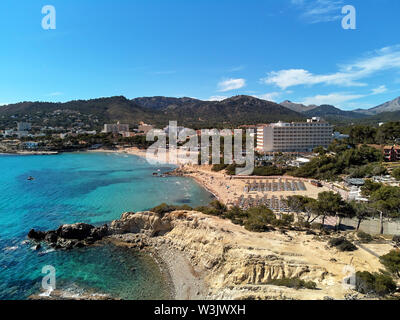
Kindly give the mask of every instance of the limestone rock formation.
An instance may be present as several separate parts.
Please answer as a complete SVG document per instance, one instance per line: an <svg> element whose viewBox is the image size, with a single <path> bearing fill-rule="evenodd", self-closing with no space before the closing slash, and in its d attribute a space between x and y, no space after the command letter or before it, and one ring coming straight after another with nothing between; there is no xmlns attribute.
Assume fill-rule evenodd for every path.
<svg viewBox="0 0 400 320"><path fill-rule="evenodd" d="M164 219L158 214L151 212L142 212L138 213L129 212L122 214L121 218L112 222L111 227L112 232L117 234L130 233L143 233L147 235L152 236L162 235L170 231L172 227L169 219Z"/></svg>
<svg viewBox="0 0 400 320"><path fill-rule="evenodd" d="M168 257L182 255L190 263L193 273L204 280L208 291L205 296L210 298L223 299L324 299L327 295L339 300L348 293L342 285L343 267L351 263L358 270L378 271L381 266L378 259L360 252L339 252L335 249L328 248L325 241L318 240L315 234L309 234L294 231L258 233L251 232L226 220L193 211L175 211L162 216L152 212L128 213L123 214L120 220L112 221L111 230L118 233L140 233L148 236L153 248L162 253L169 251ZM304 289L300 290L270 285L270 279L296 278L315 282L319 290Z"/></svg>

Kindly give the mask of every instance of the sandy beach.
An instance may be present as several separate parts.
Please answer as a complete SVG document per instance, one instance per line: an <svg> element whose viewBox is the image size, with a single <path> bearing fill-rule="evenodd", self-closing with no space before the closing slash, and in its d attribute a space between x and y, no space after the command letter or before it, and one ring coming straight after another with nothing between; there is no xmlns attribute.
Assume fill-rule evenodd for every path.
<svg viewBox="0 0 400 320"><path fill-rule="evenodd" d="M165 244L161 244L156 247L156 254L162 261L159 266L166 267L173 287L173 295L175 300L192 300L205 299L205 293L207 289L201 272L196 271L188 259L179 251Z"/></svg>
<svg viewBox="0 0 400 320"><path fill-rule="evenodd" d="M295 195L307 196L313 198L317 198L319 193L325 191L329 191L329 189L325 187L320 188L312 185L308 179L303 179L288 177L252 177L246 178L234 177L227 175L222 172L215 172L211 170L213 166L191 166L185 165L187 166L182 166L177 170L179 173L194 179L212 193L222 202L227 205L234 205L240 196L255 198L271 197L284 198ZM290 191L265 191L261 192L257 191L251 191L247 192L245 189L249 182L276 182L281 179L284 181L303 181L306 187L306 190Z"/></svg>
<svg viewBox="0 0 400 320"><path fill-rule="evenodd" d="M133 244L138 236L146 245L145 252L150 255L157 263L168 284L171 298L175 300L188 300L205 299L207 290L203 274L200 270L196 270L182 251L176 249L167 242L166 239L160 237L156 238L149 237L143 234L137 235L129 233L127 234L110 236L107 240L115 245L131 248L137 250L137 247Z"/></svg>

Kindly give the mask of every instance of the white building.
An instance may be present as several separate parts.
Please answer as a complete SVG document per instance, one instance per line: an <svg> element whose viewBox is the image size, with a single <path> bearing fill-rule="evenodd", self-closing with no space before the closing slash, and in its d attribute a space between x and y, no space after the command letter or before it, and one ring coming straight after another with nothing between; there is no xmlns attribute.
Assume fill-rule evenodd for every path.
<svg viewBox="0 0 400 320"><path fill-rule="evenodd" d="M333 135L333 139L340 140L346 139L350 137L349 135L340 133L341 132L334 132Z"/></svg>
<svg viewBox="0 0 400 320"><path fill-rule="evenodd" d="M307 158L299 157L298 158L290 162L292 163L289 163L293 166L300 167L310 162L311 160Z"/></svg>
<svg viewBox="0 0 400 320"><path fill-rule="evenodd" d="M319 118L315 117L304 122L295 122L289 123L281 122L261 126L257 128L257 146L256 150L259 152L312 152L313 149L319 146L327 148L332 141L333 127L328 123Z"/></svg>
<svg viewBox="0 0 400 320"><path fill-rule="evenodd" d="M9 136L13 136L15 133L15 131L11 129L6 130L8 129L4 130L4 132L3 136L5 137Z"/></svg>

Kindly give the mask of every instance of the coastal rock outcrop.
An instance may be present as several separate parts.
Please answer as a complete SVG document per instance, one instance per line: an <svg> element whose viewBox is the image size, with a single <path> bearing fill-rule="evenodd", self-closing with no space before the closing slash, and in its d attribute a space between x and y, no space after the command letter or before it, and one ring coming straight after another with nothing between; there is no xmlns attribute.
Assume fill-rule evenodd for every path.
<svg viewBox="0 0 400 320"><path fill-rule="evenodd" d="M340 300L347 293L342 285L343 273L343 266L351 262L358 270L378 271L381 266L378 259L372 256L367 258L360 252L350 253L327 249L325 240L321 242L315 235L295 231L258 233L251 232L226 220L193 211L176 211L161 215L152 212L124 213L120 220L112 221L111 230L119 235L111 236L120 239L125 239L131 246L135 234L142 234L147 237L145 249L152 248L168 264L172 274L177 274L176 278L185 278L178 270L182 270L182 263L188 260L192 276L200 278L204 281L206 290L201 296L214 299L322 299L328 295ZM319 290L304 289L300 290L272 285L271 280L291 278L315 282ZM188 280L186 278L181 289L186 293ZM191 297L183 295L179 297L185 299ZM179 266L174 262L179 260ZM195 292L192 296L197 297Z"/></svg>
<svg viewBox="0 0 400 320"><path fill-rule="evenodd" d="M360 250L352 252L342 252L327 247L327 240L316 235L297 231L289 231L283 232L275 231L260 233L251 232L227 220L194 211L181 210L162 214L147 211L135 213L127 212L108 226L96 227L85 224L64 225L55 230L44 232L33 230L29 231L29 237L37 241L45 241L55 248L71 249L93 243L106 237L109 241L135 249L151 251L164 262L173 280L178 299L204 298L217 299L322 299L327 296L342 300L348 293L342 284L343 278L343 267L350 264L357 270L375 272L382 268L379 259ZM315 282L318 290L306 289L298 289L272 285L270 281L278 279L298 279ZM380 249L389 251L391 246Z"/></svg>
<svg viewBox="0 0 400 320"><path fill-rule="evenodd" d="M38 242L45 241L52 247L56 249L70 249L83 247L94 243L97 241L101 240L109 234L109 227L105 225L98 227L83 223L61 225L57 230L52 230L45 232L32 229L28 234L28 238Z"/></svg>
<svg viewBox="0 0 400 320"><path fill-rule="evenodd" d="M114 234L133 233L143 233L149 236L158 236L163 235L168 232L172 230L172 226L169 219L162 218L159 214L152 212L141 212L137 213L129 212L124 213L119 220L116 220L111 223L111 229Z"/></svg>
<svg viewBox="0 0 400 320"><path fill-rule="evenodd" d="M28 237L31 239L38 241L41 241L45 239L46 233L41 231L37 231L33 229L31 229L28 234Z"/></svg>
<svg viewBox="0 0 400 320"><path fill-rule="evenodd" d="M70 239L83 240L89 237L92 229L95 227L93 226L88 224L82 223L77 223L75 224L67 225L63 225L58 228L56 232L59 237L66 239Z"/></svg>

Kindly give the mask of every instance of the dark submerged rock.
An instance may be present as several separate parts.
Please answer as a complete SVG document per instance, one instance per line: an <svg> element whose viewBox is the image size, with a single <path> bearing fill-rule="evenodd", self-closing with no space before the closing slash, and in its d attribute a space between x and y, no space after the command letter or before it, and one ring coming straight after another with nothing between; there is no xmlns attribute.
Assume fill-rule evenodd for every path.
<svg viewBox="0 0 400 320"><path fill-rule="evenodd" d="M44 240L49 243L56 243L58 239L58 237L56 233L57 232L51 231L50 231L46 233Z"/></svg>
<svg viewBox="0 0 400 320"><path fill-rule="evenodd" d="M70 250L74 248L80 248L89 245L93 244L97 241L101 240L110 233L107 225L105 225L98 227L83 223L75 223L77 224L66 225L62 225L56 230L51 230L47 232L37 231L33 229L27 234L29 238L38 242L43 241L47 242L52 248L59 249L63 249Z"/></svg>
<svg viewBox="0 0 400 320"><path fill-rule="evenodd" d="M96 227L91 225L83 223L77 223L75 224L68 225L64 225L60 226L57 230L57 233L60 238L68 239L72 239L83 240L90 236L91 230Z"/></svg>
<svg viewBox="0 0 400 320"><path fill-rule="evenodd" d="M44 240L46 234L45 233L41 231L37 231L33 229L31 229L28 234L28 238L38 241L40 241Z"/></svg>

